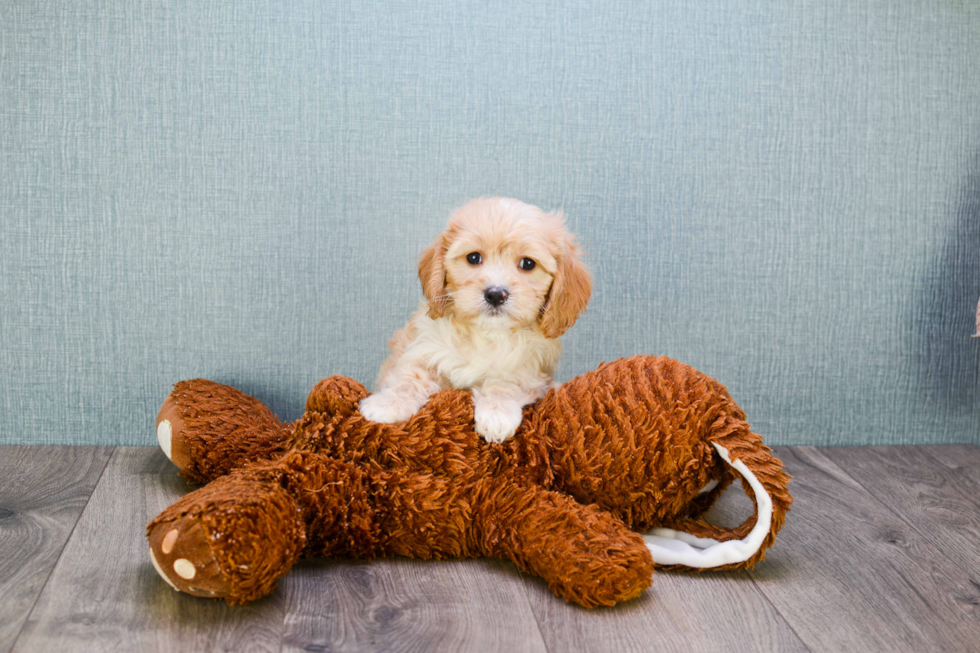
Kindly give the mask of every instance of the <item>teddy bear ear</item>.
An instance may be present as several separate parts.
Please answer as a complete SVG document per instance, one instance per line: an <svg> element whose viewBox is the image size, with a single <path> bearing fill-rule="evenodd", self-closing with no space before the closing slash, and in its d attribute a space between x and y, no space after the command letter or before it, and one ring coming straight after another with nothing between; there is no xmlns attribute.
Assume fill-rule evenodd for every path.
<svg viewBox="0 0 980 653"><path fill-rule="evenodd" d="M366 389L361 383L343 376L336 375L320 380L310 393L306 405L306 412L350 415L357 411L360 400L369 395Z"/></svg>

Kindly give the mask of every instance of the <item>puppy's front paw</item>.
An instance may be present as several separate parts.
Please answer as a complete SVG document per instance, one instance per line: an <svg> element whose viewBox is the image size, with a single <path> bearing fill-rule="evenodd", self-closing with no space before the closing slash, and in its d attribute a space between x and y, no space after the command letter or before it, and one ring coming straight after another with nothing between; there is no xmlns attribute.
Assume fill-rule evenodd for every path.
<svg viewBox="0 0 980 653"><path fill-rule="evenodd" d="M369 396L360 401L359 408L362 415L368 420L381 423L394 423L406 421L414 415L420 407L417 403L391 393L381 392Z"/></svg>
<svg viewBox="0 0 980 653"><path fill-rule="evenodd" d="M519 403L509 403L491 404L479 402L475 406L475 419L477 432L488 442L497 443L512 438L522 421L522 411Z"/></svg>

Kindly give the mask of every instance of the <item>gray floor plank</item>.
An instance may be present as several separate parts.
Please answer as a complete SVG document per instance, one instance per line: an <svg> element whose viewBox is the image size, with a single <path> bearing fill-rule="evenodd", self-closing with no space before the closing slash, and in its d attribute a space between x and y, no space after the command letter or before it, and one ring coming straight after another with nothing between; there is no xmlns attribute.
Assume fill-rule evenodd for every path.
<svg viewBox="0 0 980 653"><path fill-rule="evenodd" d="M146 522L190 488L158 449L135 447L117 447L50 578L22 630L14 651L233 651L279 651L283 619L282 605L275 595L245 607L232 608L219 601L200 599L172 591L156 574L149 560L144 532Z"/></svg>
<svg viewBox="0 0 980 653"><path fill-rule="evenodd" d="M368 562L310 560L298 566L282 583L287 610L283 650L302 651L387 651L396 652L459 651L542 652L546 650L529 605L517 569L511 565L491 560L422 561L403 559L387 559Z"/></svg>
<svg viewBox="0 0 980 653"><path fill-rule="evenodd" d="M0 652L9 651L58 559L112 453L112 447L22 446L0 446Z"/></svg>
<svg viewBox="0 0 980 653"><path fill-rule="evenodd" d="M971 497L980 497L980 446L974 445L958 444L960 445L941 445L922 447L925 453L942 465L961 487L964 493Z"/></svg>
<svg viewBox="0 0 980 653"><path fill-rule="evenodd" d="M912 528L938 548L952 564L948 573L966 578L975 588L980 588L980 500L977 494L979 487L936 460L932 454L942 456L952 454L943 447L907 446L883 447L841 447L822 450L826 455L883 503L887 505ZM958 597L974 621L980 618L976 605L980 592L975 592L971 595ZM958 466L965 467L962 456L957 456ZM980 473L980 459L973 464Z"/></svg>
<svg viewBox="0 0 980 653"><path fill-rule="evenodd" d="M528 595L549 651L733 651L806 651L805 647L756 587L749 575L732 573L706 574L665 573L657 574L653 586L637 599L614 607L589 610L565 603L550 593L544 583L535 578L527 579Z"/></svg>
<svg viewBox="0 0 980 653"><path fill-rule="evenodd" d="M0 637L0 651L79 650L263 650L340 651L506 650L521 651L741 650L884 651L976 650L980 637L980 555L975 544L980 534L980 446L953 446L844 449L780 448L777 452L794 476L794 509L767 560L750 573L657 574L653 587L641 598L612 609L583 610L554 597L539 578L520 576L510 564L484 560L417 561L396 559L364 563L322 560L301 562L270 597L243 608L177 594L158 579L149 562L142 528L157 512L190 489L156 448L129 448L105 448L0 447ZM752 508L738 489L725 495L713 518L735 524Z"/></svg>
<svg viewBox="0 0 980 653"><path fill-rule="evenodd" d="M977 591L963 576L951 576L949 564L935 546L907 524L818 449L807 447L777 448L793 477L794 506L773 555L751 573L757 584L812 651L931 651L976 650L980 635L975 606L965 605L960 598L977 596Z"/></svg>
<svg viewBox="0 0 980 653"><path fill-rule="evenodd" d="M527 576L525 583L538 623L550 651L706 651L807 651L805 646L756 586L751 576L744 572L720 573L699 573L657 572L651 587L640 598L614 607L588 610L567 604L554 596L540 579ZM710 517L715 523L735 525L752 513L751 502L738 487L732 487L722 498Z"/></svg>

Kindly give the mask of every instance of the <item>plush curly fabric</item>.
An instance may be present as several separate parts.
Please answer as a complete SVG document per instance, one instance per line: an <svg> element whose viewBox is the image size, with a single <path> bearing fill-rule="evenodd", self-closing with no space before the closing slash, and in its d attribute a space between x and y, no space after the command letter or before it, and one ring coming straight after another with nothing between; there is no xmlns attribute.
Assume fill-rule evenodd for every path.
<svg viewBox="0 0 980 653"><path fill-rule="evenodd" d="M516 436L501 444L488 444L475 433L471 394L450 389L436 394L410 421L392 425L369 422L357 412L357 402L368 394L361 384L341 376L324 379L311 391L303 418L290 425L281 424L261 403L229 387L202 380L178 382L158 417L161 444L188 479L209 484L181 499L151 522L148 528L152 560L163 577L179 590L243 604L269 593L300 555L369 558L392 555L426 558L490 556L513 561L520 569L542 576L557 595L587 607L614 604L640 594L650 583L658 552L698 568L747 568L764 558L789 509L788 476L720 383L671 359L639 356L606 364L561 386L527 409ZM699 518L734 477L733 466L741 468L746 491L757 496L757 514L735 529L722 529ZM670 545L647 544L637 531L658 528ZM766 506L765 523L756 529L759 505ZM735 550L721 543L749 543Z"/></svg>

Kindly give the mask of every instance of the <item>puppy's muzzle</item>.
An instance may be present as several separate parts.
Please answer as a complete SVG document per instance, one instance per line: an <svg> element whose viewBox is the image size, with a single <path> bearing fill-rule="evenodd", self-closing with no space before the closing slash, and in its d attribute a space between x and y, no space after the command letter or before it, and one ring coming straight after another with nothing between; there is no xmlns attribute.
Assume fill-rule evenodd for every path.
<svg viewBox="0 0 980 653"><path fill-rule="evenodd" d="M488 287L484 293L484 299L492 308L498 308L506 302L509 296L507 290L501 287Z"/></svg>

